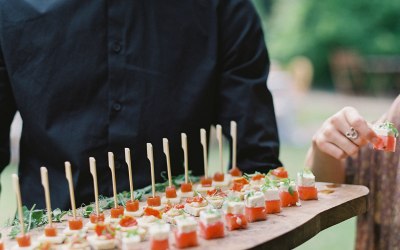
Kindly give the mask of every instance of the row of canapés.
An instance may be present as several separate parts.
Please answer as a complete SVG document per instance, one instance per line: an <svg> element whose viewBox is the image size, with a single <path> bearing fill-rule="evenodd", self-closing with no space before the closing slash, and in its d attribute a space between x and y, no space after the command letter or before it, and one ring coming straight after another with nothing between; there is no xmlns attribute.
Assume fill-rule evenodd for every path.
<svg viewBox="0 0 400 250"><path fill-rule="evenodd" d="M95 210L87 224L83 226L83 219L77 216L71 166L69 162L65 163L66 178L68 179L71 200L72 216L68 221L68 225L60 234L52 221L50 195L47 168L41 167L42 186L44 187L49 225L45 227L44 234L32 243L29 233L25 232L18 176L13 175L13 184L17 195L18 213L22 232L16 238L18 244L15 249L47 249L45 247L75 249L86 249L90 246L95 249L112 249L117 246L123 249L133 249L149 235L152 249L168 249L169 232L170 228L165 222L174 225L175 245L179 247L189 247L197 244L197 221L192 217L200 217L200 231L205 239L224 236L224 226L229 230L247 228L247 223L266 219L267 213L279 213L282 207L299 205L299 198L304 200L317 199L317 191L315 187L315 178L312 173L307 170L298 174L298 188L295 182L287 178L288 174L284 168L280 168L270 171L267 175L259 173L243 176L240 170L236 166L236 123L231 121L232 151L232 168L229 174L224 174L222 154L222 129L218 124L216 133L219 146L221 171L216 173L212 179L208 176L206 131L201 129L200 134L203 147L204 165L205 176L194 189L188 177L187 139L185 134L181 135L184 154L185 180L178 192L172 182L170 163L168 140L163 138L164 152L166 156L169 184L162 198L156 195L154 171L153 149L151 144L147 144L147 153L150 163L152 190L152 195L147 198L147 206L141 207L133 195L132 171L130 153L130 149L125 149L125 156L129 173L131 198L125 203L125 207L118 206L113 153L109 153L109 164L112 176L114 195L114 206L110 211L110 217L106 218L99 208L96 165L94 159L90 158L90 168L93 178L95 201ZM0 240L0 250L4 247Z"/></svg>
<svg viewBox="0 0 400 250"><path fill-rule="evenodd" d="M173 238L174 245L179 248L189 247L198 245L198 233L206 240L224 237L228 231L246 229L249 223L267 220L267 214L280 213L283 207L300 206L300 200L317 200L317 192L314 175L308 170L304 170L298 173L297 184L289 178L286 170L282 167L271 171L267 174L256 173L251 175L240 176L240 172L236 169L229 174L225 174L225 185L211 184L204 178L194 190L181 190L177 193L173 186L167 188L165 193L161 196L150 196L147 200L147 204L143 206L136 200L128 200L124 206L116 206L110 210L110 216L106 217L102 212L96 211L90 215L90 220L85 226L81 217L75 215L70 218L66 228L59 233L57 225L49 223L44 230L44 234L31 243L30 234L22 233L17 238L18 245L16 249L142 249L170 249L170 238ZM148 245L143 245L142 241L148 241Z"/></svg>

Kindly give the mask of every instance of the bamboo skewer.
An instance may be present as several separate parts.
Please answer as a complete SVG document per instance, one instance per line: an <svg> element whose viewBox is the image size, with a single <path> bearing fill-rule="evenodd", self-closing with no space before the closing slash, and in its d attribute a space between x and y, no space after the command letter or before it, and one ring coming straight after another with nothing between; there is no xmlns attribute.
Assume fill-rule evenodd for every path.
<svg viewBox="0 0 400 250"><path fill-rule="evenodd" d="M154 163L153 148L151 143L147 143L147 156L150 162L151 173L152 191L152 196L154 199L155 195L155 182L154 167Z"/></svg>
<svg viewBox="0 0 400 250"><path fill-rule="evenodd" d="M172 187L172 182L171 167L170 160L169 145L168 140L167 138L163 138L163 150L166 157L167 167L168 179L169 183L169 187Z"/></svg>
<svg viewBox="0 0 400 250"><path fill-rule="evenodd" d="M202 128L200 131L201 142L203 149L204 168L205 178L206 180L208 177L208 164L207 149L207 145L206 130Z"/></svg>
<svg viewBox="0 0 400 250"><path fill-rule="evenodd" d="M134 194L133 185L132 172L132 168L131 157L130 150L129 148L125 148L125 160L127 164L129 177L130 193L130 198L133 203L134 200Z"/></svg>
<svg viewBox="0 0 400 250"><path fill-rule="evenodd" d="M51 207L50 194L48 176L48 171L46 167L42 167L40 168L41 176L41 182L44 189L45 195L45 199L47 212L48 222L49 226L52 227L52 211Z"/></svg>
<svg viewBox="0 0 400 250"><path fill-rule="evenodd" d="M114 202L114 208L116 208L118 207L117 194L116 182L115 171L114 154L112 152L108 152L108 154L109 168L111 169L112 177L113 194Z"/></svg>
<svg viewBox="0 0 400 250"><path fill-rule="evenodd" d="M237 123L235 121L231 121L231 131L230 131L232 139L232 169L236 168L237 166L237 154L236 156L237 150Z"/></svg>
<svg viewBox="0 0 400 250"><path fill-rule="evenodd" d="M66 179L67 179L69 186L70 197L71 203L72 212L74 220L76 219L76 207L74 191L73 180L72 175L71 166L70 162L66 161L65 164Z"/></svg>
<svg viewBox="0 0 400 250"><path fill-rule="evenodd" d="M92 175L94 188L95 202L96 215L98 216L100 213L99 205L98 194L98 187L97 174L96 163L95 158L91 157L89 159L90 167L90 171Z"/></svg>
<svg viewBox="0 0 400 250"><path fill-rule="evenodd" d="M17 198L17 203L18 215L20 223L20 230L22 235L25 235L25 231L23 214L22 205L21 193L20 190L19 179L18 175L14 174L12 174L12 178L14 190L16 194Z"/></svg>
<svg viewBox="0 0 400 250"><path fill-rule="evenodd" d="M216 128L216 136L219 146L219 150L220 166L220 170L223 175L224 173L224 166L223 162L222 147L222 129L221 125L217 125Z"/></svg>
<svg viewBox="0 0 400 250"><path fill-rule="evenodd" d="M188 175L188 152L187 139L187 135L185 133L181 133L181 141L182 147L184 154L184 160L185 178L185 183L187 183L189 182Z"/></svg>

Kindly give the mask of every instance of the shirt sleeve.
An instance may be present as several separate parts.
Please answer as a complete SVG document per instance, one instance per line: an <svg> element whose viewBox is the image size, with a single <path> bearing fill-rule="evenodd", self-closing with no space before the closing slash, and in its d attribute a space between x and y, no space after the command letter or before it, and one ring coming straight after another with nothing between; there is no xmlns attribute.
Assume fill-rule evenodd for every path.
<svg viewBox="0 0 400 250"><path fill-rule="evenodd" d="M279 159L279 140L272 96L266 85L269 68L269 59L259 18L251 2L247 0L231 0L229 1L221 1L219 26L220 38L219 52L221 76L219 84L218 109L216 121L221 124L229 139L229 124L232 119L238 123L237 163L239 168L248 173L256 171L264 172L282 165Z"/></svg>
<svg viewBox="0 0 400 250"><path fill-rule="evenodd" d="M0 43L0 174L9 163L10 159L10 127L13 119L16 112L16 107L13 95L11 89L10 83L3 57L1 46Z"/></svg>

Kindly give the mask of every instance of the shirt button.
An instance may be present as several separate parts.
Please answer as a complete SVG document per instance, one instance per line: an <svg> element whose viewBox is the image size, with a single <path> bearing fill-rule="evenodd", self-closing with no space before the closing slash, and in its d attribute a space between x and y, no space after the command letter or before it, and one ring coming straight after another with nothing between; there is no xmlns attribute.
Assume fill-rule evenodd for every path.
<svg viewBox="0 0 400 250"><path fill-rule="evenodd" d="M114 52L119 53L121 50L121 44L118 42L114 42L112 48Z"/></svg>
<svg viewBox="0 0 400 250"><path fill-rule="evenodd" d="M117 103L114 103L113 105L113 109L116 111L120 111L122 107L121 104Z"/></svg>

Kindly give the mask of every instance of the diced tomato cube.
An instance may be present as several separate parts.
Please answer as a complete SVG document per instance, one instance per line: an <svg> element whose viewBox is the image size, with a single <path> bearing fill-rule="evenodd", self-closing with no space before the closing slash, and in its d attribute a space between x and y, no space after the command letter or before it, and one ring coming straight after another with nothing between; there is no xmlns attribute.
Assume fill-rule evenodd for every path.
<svg viewBox="0 0 400 250"><path fill-rule="evenodd" d="M248 222L251 222L262 221L267 219L267 215L265 207L264 206L262 207L245 207L245 214Z"/></svg>
<svg viewBox="0 0 400 250"><path fill-rule="evenodd" d="M270 201L265 201L267 215L268 214L280 213L281 211L281 201L279 200L272 200Z"/></svg>
<svg viewBox="0 0 400 250"><path fill-rule="evenodd" d="M147 200L147 205L152 207L156 207L161 205L161 200L160 196L155 196L153 197L148 197Z"/></svg>
<svg viewBox="0 0 400 250"><path fill-rule="evenodd" d="M235 168L232 168L229 172L231 176L238 177L242 176L242 173L238 167L233 167Z"/></svg>
<svg viewBox="0 0 400 250"><path fill-rule="evenodd" d="M82 218L77 217L74 219L75 218L70 218L68 221L69 229L72 230L79 230L83 228L83 223Z"/></svg>
<svg viewBox="0 0 400 250"><path fill-rule="evenodd" d="M190 183L182 183L181 186L181 192L185 193L190 192L192 192L192 184Z"/></svg>
<svg viewBox="0 0 400 250"><path fill-rule="evenodd" d="M318 193L316 188L314 187L309 187L299 186L298 189L299 194L299 198L302 200L317 200L318 198Z"/></svg>
<svg viewBox="0 0 400 250"><path fill-rule="evenodd" d="M198 244L197 232L195 231L190 232L186 233L181 233L177 231L179 230L175 230L174 233L176 246L179 248L184 248L191 247L199 245Z"/></svg>
<svg viewBox="0 0 400 250"><path fill-rule="evenodd" d="M27 247L31 246L31 238L29 234L24 234L16 236L16 240L18 244L19 247Z"/></svg>
<svg viewBox="0 0 400 250"><path fill-rule="evenodd" d="M133 200L135 201L129 200L128 200L125 205L126 206L126 210L130 212L134 212L139 210L139 200Z"/></svg>
<svg viewBox="0 0 400 250"><path fill-rule="evenodd" d="M57 228L52 225L51 227L49 224L45 226L44 232L46 237L53 237L57 236Z"/></svg>
<svg viewBox="0 0 400 250"><path fill-rule="evenodd" d="M168 238L163 240L155 240L153 237L150 241L150 249L153 250L165 250L169 249L169 242Z"/></svg>
<svg viewBox="0 0 400 250"><path fill-rule="evenodd" d="M212 180L214 179L210 178L202 178L201 181L201 185L204 187L211 187L212 185Z"/></svg>
<svg viewBox="0 0 400 250"><path fill-rule="evenodd" d="M296 206L296 204L299 200L299 196L297 191L293 191L291 195L289 192L283 191L284 192L280 192L281 206L284 207Z"/></svg>
<svg viewBox="0 0 400 250"><path fill-rule="evenodd" d="M374 149L387 151L388 152L395 152L396 148L396 138L393 136L384 136L378 135L379 140L378 141L377 143L373 144L374 145Z"/></svg>
<svg viewBox="0 0 400 250"><path fill-rule="evenodd" d="M251 179L254 181L257 181L262 179L266 176L263 174L258 173L254 175L253 175Z"/></svg>
<svg viewBox="0 0 400 250"><path fill-rule="evenodd" d="M204 239L208 240L210 239L221 238L225 236L224 230L224 226L223 222L219 221L215 223L210 225L206 225L202 222L200 222L200 234Z"/></svg>
<svg viewBox="0 0 400 250"><path fill-rule="evenodd" d="M166 187L165 191L166 195L166 198L176 198L177 196L176 190L174 186L170 186L172 187Z"/></svg>
<svg viewBox="0 0 400 250"><path fill-rule="evenodd" d="M96 224L98 222L104 222L105 218L104 214L102 213L98 214L98 215L95 213L91 213L90 216L90 221L92 224Z"/></svg>
<svg viewBox="0 0 400 250"><path fill-rule="evenodd" d="M226 214L225 218L226 222L226 225L229 231L240 229L246 229L248 225L246 217L242 214Z"/></svg>
<svg viewBox="0 0 400 250"><path fill-rule="evenodd" d="M214 175L213 180L219 182L223 182L224 180L224 174L222 173L216 172Z"/></svg>
<svg viewBox="0 0 400 250"><path fill-rule="evenodd" d="M233 183L239 183L244 185L249 184L249 182L246 178L243 177L239 178L233 179Z"/></svg>
<svg viewBox="0 0 400 250"><path fill-rule="evenodd" d="M111 218L119 218L119 217L124 215L124 208L123 206L119 206L116 208L111 208L110 212Z"/></svg>
<svg viewBox="0 0 400 250"><path fill-rule="evenodd" d="M284 167L279 167L271 171L271 174L279 178L288 178L288 173Z"/></svg>

